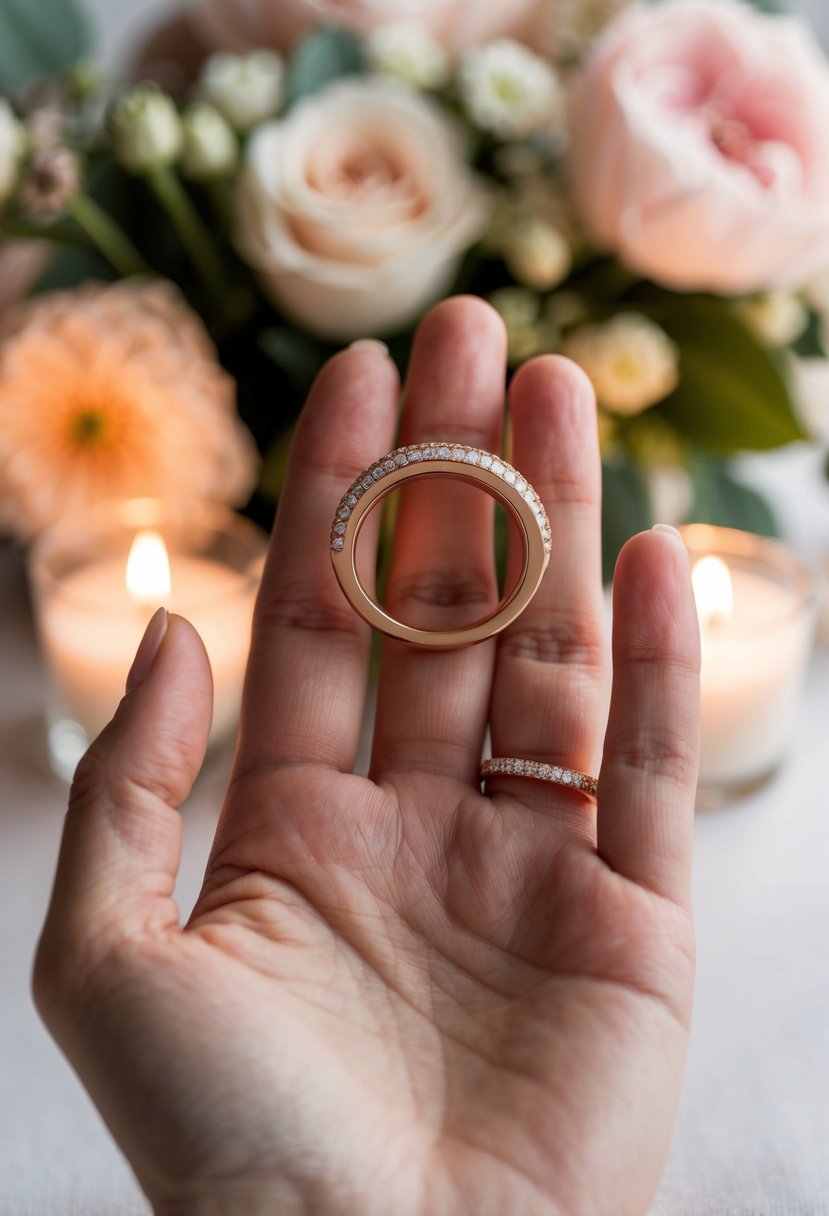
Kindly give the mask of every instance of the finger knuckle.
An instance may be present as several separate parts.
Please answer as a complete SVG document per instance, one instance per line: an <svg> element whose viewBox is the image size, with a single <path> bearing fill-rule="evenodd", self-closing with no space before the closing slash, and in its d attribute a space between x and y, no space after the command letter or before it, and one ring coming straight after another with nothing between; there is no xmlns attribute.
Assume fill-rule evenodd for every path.
<svg viewBox="0 0 829 1216"><path fill-rule="evenodd" d="M575 618L566 619L552 618L546 622L524 623L518 622L502 640L502 653L511 658L546 664L580 667L591 672L603 670L605 644L603 634L593 623Z"/></svg>
<svg viewBox="0 0 829 1216"><path fill-rule="evenodd" d="M490 606L493 600L492 581L477 570L460 568L456 570L416 572L396 578L389 590L389 600L397 610L422 607L448 609Z"/></svg>
<svg viewBox="0 0 829 1216"><path fill-rule="evenodd" d="M612 750L615 760L625 767L654 779L665 780L682 787L695 784L698 764L696 748L667 722L663 725L656 724L645 727L640 726L617 733L612 741Z"/></svg>
<svg viewBox="0 0 829 1216"><path fill-rule="evenodd" d="M337 600L321 595L319 589L305 585L282 588L278 593L260 596L256 610L255 623L256 629L267 633L283 630L297 630L310 633L319 633L340 636L350 639L361 634L364 628L361 620L342 597Z"/></svg>

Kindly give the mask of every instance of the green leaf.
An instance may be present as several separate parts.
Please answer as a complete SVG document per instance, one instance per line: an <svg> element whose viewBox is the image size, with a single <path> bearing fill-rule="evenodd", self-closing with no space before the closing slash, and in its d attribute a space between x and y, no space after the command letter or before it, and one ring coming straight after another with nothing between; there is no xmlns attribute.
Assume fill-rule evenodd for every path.
<svg viewBox="0 0 829 1216"><path fill-rule="evenodd" d="M625 542L636 533L650 527L653 521L652 508L645 475L641 468L629 461L602 464L602 546L603 578L606 584L612 580L616 559Z"/></svg>
<svg viewBox="0 0 829 1216"><path fill-rule="evenodd" d="M687 522L698 522L741 529L767 536L779 536L779 529L774 514L765 499L753 489L733 478L725 462L696 452L689 461L689 471L696 496Z"/></svg>
<svg viewBox="0 0 829 1216"><path fill-rule="evenodd" d="M279 328L274 327L263 331L259 336L258 343L262 351L280 368L303 397L308 392L314 379L330 353L330 347L289 327Z"/></svg>
<svg viewBox="0 0 829 1216"><path fill-rule="evenodd" d="M743 450L768 450L806 437L795 414L781 363L735 314L727 302L716 298L685 296L663 296L661 305L651 312L681 349L681 380L679 386L659 408L663 416L688 440L712 451L728 454Z"/></svg>
<svg viewBox="0 0 829 1216"><path fill-rule="evenodd" d="M336 28L325 28L313 33L302 42L292 58L288 70L286 82L286 97L288 108L300 99L316 92L332 81L347 75L358 73L363 66L363 55L359 42L349 32Z"/></svg>
<svg viewBox="0 0 829 1216"><path fill-rule="evenodd" d="M810 311L808 323L805 329L792 346L794 353L803 358L826 358L823 336L823 320L815 311Z"/></svg>
<svg viewBox="0 0 829 1216"><path fill-rule="evenodd" d="M0 87L5 91L15 91L39 78L58 75L72 67L91 52L93 42L90 26L82 5L76 0L0 0Z"/></svg>
<svg viewBox="0 0 829 1216"><path fill-rule="evenodd" d="M756 8L763 12L774 14L785 13L789 11L789 7L784 0L750 0L750 3Z"/></svg>
<svg viewBox="0 0 829 1216"><path fill-rule="evenodd" d="M36 284L34 292L38 294L46 292L71 288L88 279L109 281L114 277L114 273L108 263L92 249L72 248L59 250L51 260Z"/></svg>

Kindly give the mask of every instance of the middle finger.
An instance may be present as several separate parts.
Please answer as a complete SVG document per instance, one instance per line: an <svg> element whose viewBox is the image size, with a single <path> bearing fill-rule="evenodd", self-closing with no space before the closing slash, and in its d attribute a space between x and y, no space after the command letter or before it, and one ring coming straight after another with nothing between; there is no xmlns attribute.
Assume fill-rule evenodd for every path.
<svg viewBox="0 0 829 1216"><path fill-rule="evenodd" d="M376 776L396 770L415 769L476 781L486 718L494 652L491 640L459 651L434 651L386 638L379 689L372 771ZM389 611L397 618L430 631L457 627L459 612L478 619L493 610L498 600L492 538L493 500L453 480L430 478L415 481L401 501L386 599ZM491 308L475 298L456 298L435 307L419 328L412 355L401 445L440 440L497 451L500 444L504 396L506 342L503 324Z"/></svg>

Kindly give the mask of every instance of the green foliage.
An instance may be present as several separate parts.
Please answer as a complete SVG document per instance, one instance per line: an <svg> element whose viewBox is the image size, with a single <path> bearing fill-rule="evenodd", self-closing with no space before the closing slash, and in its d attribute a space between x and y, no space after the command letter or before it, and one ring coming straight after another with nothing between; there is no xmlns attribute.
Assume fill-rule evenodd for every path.
<svg viewBox="0 0 829 1216"><path fill-rule="evenodd" d="M661 292L658 305L649 310L681 348L681 382L677 389L658 409L687 441L714 452L731 453L743 450L768 450L805 437L792 404L781 361L742 323L726 300L699 296L672 296Z"/></svg>
<svg viewBox="0 0 829 1216"><path fill-rule="evenodd" d="M359 72L363 66L363 54L358 40L346 31L336 28L323 28L307 37L292 56L288 69L286 83L286 99L289 107L304 97L317 92L333 80Z"/></svg>
<svg viewBox="0 0 829 1216"><path fill-rule="evenodd" d="M301 400L306 396L314 379L331 351L329 346L295 329L286 326L268 328L259 335L259 347L281 370L296 390Z"/></svg>
<svg viewBox="0 0 829 1216"><path fill-rule="evenodd" d="M652 508L645 475L640 467L625 458L602 464L602 547L603 579L607 584L612 580L616 559L620 550L626 541L636 533L653 526Z"/></svg>
<svg viewBox="0 0 829 1216"><path fill-rule="evenodd" d="M753 6L763 12L770 13L784 13L788 11L789 7L784 0L748 0Z"/></svg>
<svg viewBox="0 0 829 1216"><path fill-rule="evenodd" d="M698 522L741 529L767 536L778 536L779 530L775 518L767 502L754 490L734 479L724 461L695 452L689 462L689 470L694 488L695 496L688 522Z"/></svg>
<svg viewBox="0 0 829 1216"><path fill-rule="evenodd" d="M63 74L90 53L92 47L91 29L80 0L0 0L0 90L17 91L37 79Z"/></svg>
<svg viewBox="0 0 829 1216"><path fill-rule="evenodd" d="M802 358L823 358L827 356L824 346L822 320L818 313L810 310L808 323L804 331L793 345L793 352Z"/></svg>

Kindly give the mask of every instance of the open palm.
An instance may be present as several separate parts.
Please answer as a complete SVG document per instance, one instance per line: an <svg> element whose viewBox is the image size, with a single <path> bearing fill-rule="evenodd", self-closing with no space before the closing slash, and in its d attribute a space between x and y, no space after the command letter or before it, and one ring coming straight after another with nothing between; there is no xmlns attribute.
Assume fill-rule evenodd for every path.
<svg viewBox="0 0 829 1216"><path fill-rule="evenodd" d="M599 569L599 473L591 392L580 372L560 359L538 359L520 371L511 390L512 457L544 498L555 531L552 564L530 609L498 640L449 654L387 644L379 684L371 779L352 775L365 694L370 638L337 589L326 550L330 517L344 485L392 443L399 389L392 364L378 349L358 346L334 359L320 376L301 420L257 610L239 748L202 893L185 929L171 895L179 858L180 826L176 813L202 760L210 713L209 669L188 623L172 618L156 659L78 770L55 890L37 961L36 992L44 1016L100 1107L157 1212L418 1214L621 1216L645 1212L664 1163L687 1038L693 967L689 880L696 739L696 633L684 553L678 539L659 531L631 541L620 561L615 587L613 695L602 755L606 682ZM398 616L435 629L492 607L496 599L490 500L454 483L428 481L401 501L386 600ZM446 439L497 450L502 423L504 339L498 318L479 301L460 299L436 307L419 329L408 378L403 441ZM478 767L487 728L496 753L591 770L602 756L598 807L582 793L512 776L493 777L481 794Z"/></svg>

